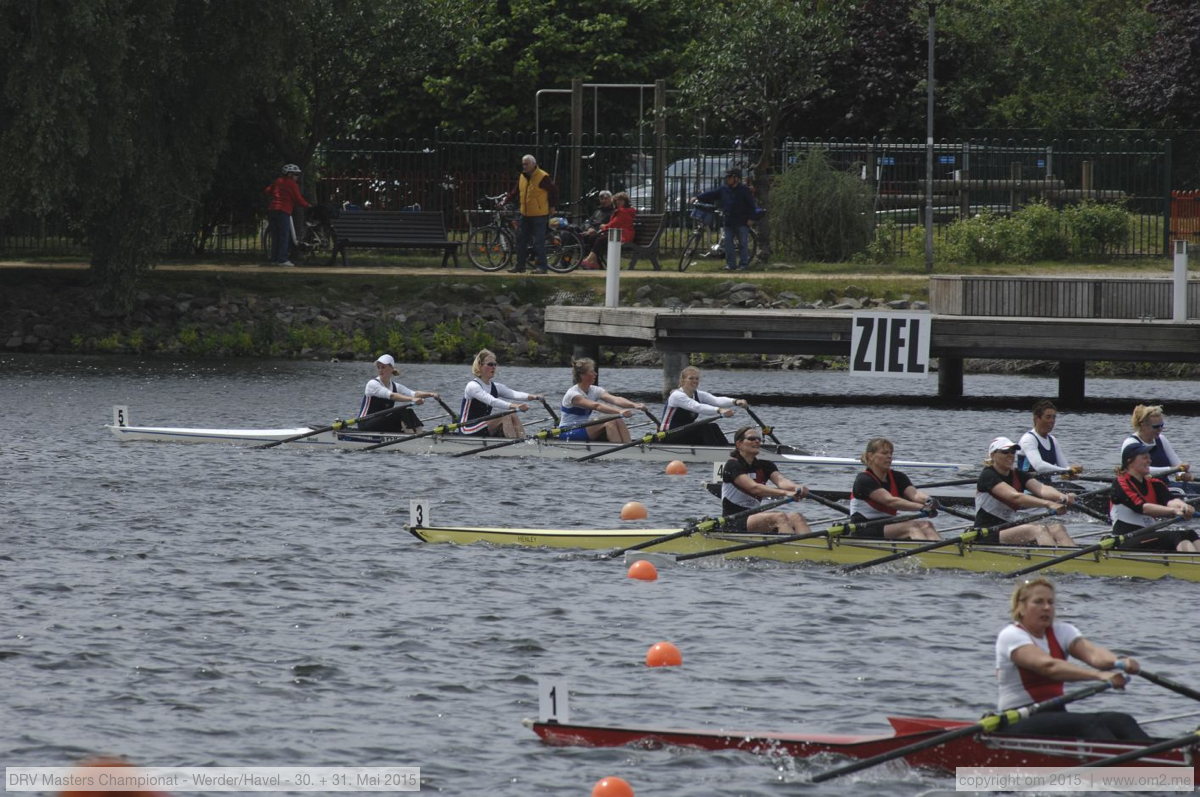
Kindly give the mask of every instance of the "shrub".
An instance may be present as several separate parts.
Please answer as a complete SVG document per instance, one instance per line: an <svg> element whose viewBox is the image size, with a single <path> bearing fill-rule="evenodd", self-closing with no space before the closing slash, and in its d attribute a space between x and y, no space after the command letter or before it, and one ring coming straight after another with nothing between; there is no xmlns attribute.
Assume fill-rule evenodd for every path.
<svg viewBox="0 0 1200 797"><path fill-rule="evenodd" d="M973 217L956 221L947 228L944 237L945 253L950 259L964 263L999 262L1005 259L1006 232L1000 224L1005 219L986 209L979 214Z"/></svg>
<svg viewBox="0 0 1200 797"><path fill-rule="evenodd" d="M1059 260L1067 258L1070 249L1062 214L1043 202L1036 202L1022 208L1002 225L1010 228L1004 238L1010 248L1010 259L1020 262L1032 262L1042 260Z"/></svg>
<svg viewBox="0 0 1200 797"><path fill-rule="evenodd" d="M782 173L771 188L771 229L774 242L781 251L804 259L831 262L845 261L866 248L871 239L872 202L868 188L856 175L834 169L823 149L813 149L796 164Z"/></svg>
<svg viewBox="0 0 1200 797"><path fill-rule="evenodd" d="M1066 219L1068 232L1076 255L1103 255L1112 254L1126 245L1129 239L1131 220L1130 215L1122 206L1115 204L1086 201L1078 205L1068 207L1063 213Z"/></svg>

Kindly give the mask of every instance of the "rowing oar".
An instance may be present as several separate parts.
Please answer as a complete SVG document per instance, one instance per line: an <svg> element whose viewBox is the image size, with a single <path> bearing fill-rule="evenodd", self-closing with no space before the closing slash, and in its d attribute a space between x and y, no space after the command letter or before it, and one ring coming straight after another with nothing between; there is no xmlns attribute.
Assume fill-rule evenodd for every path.
<svg viewBox="0 0 1200 797"><path fill-rule="evenodd" d="M991 733L1042 711L1055 709L1112 688L1111 681L1102 682L1040 703L1034 703L1018 708L986 715L977 723L953 729L924 740L814 775L811 782L818 783L856 772L964 737L979 733Z"/></svg>
<svg viewBox="0 0 1200 797"><path fill-rule="evenodd" d="M762 433L770 438L776 445L778 452L781 453L804 455L810 455L811 452L789 445L783 444L775 434L773 427L764 423L750 407L748 402L744 408L750 417L760 428Z"/></svg>
<svg viewBox="0 0 1200 797"><path fill-rule="evenodd" d="M583 462L639 445L650 444L663 441L668 437L688 429L696 428L716 421L719 416L716 416L696 421L668 430L647 434L633 441L585 455L576 459L577 462Z"/></svg>
<svg viewBox="0 0 1200 797"><path fill-rule="evenodd" d="M1195 700L1200 700L1200 691L1191 688L1160 675L1143 670L1139 670L1136 674L1158 685L1159 685Z"/></svg>
<svg viewBox="0 0 1200 797"><path fill-rule="evenodd" d="M303 439L330 431L340 430L360 423L367 420L382 417L406 408L408 403L347 420L336 420L333 424L298 435L256 446L256 448L264 449Z"/></svg>
<svg viewBox="0 0 1200 797"><path fill-rule="evenodd" d="M958 486L977 483L978 476L973 477L963 478L919 485L915 485L916 489L921 490L940 487L951 486Z"/></svg>
<svg viewBox="0 0 1200 797"><path fill-rule="evenodd" d="M553 420L556 427L560 422L560 418L554 411L546 400L543 398L539 401L544 407L550 416Z"/></svg>
<svg viewBox="0 0 1200 797"><path fill-rule="evenodd" d="M809 539L828 536L835 537L847 534L853 534L885 523L904 522L925 517L927 513L919 512L910 515L869 521L861 523L846 523L836 524L822 530L776 537L771 539L749 542L718 549L682 555L675 558L676 562L721 555Z"/></svg>
<svg viewBox="0 0 1200 797"><path fill-rule="evenodd" d="M376 443L359 449L361 451L368 451L433 435L442 435L456 430L467 424L475 424L503 417L515 413L515 409L508 410L469 420L440 425L432 429L416 434Z"/></svg>
<svg viewBox="0 0 1200 797"><path fill-rule="evenodd" d="M650 410L643 406L642 411L654 424L657 427L661 427L661 423L659 420Z"/></svg>
<svg viewBox="0 0 1200 797"><path fill-rule="evenodd" d="M449 417L453 418L456 417L456 413L446 402L442 400L440 396L435 396L437 403L442 407Z"/></svg>
<svg viewBox="0 0 1200 797"><path fill-rule="evenodd" d="M1148 746L1140 748L1116 755L1077 765L1074 769L1086 768L1107 767L1143 758L1153 754L1186 746L1190 744L1200 743L1200 728L1185 735L1157 742Z"/></svg>
<svg viewBox="0 0 1200 797"><path fill-rule="evenodd" d="M1016 577L1040 570L1085 555L1114 548L1129 542L1133 542L1141 539L1152 533L1168 526L1182 521L1181 517L1173 516L1130 533L1106 537L1098 543L1080 548L1075 551L1014 571L1003 574L1005 578ZM1200 496L1187 502L1200 501Z"/></svg>
<svg viewBox="0 0 1200 797"><path fill-rule="evenodd" d="M796 500L794 496L786 496L776 500L727 516L693 522L681 530L605 554L600 558L611 559L631 551L640 550L699 532L706 532L714 530L756 513L768 510Z"/></svg>
<svg viewBox="0 0 1200 797"><path fill-rule="evenodd" d="M949 546L959 544L968 544L982 538L984 539L1003 530L1054 515L1055 511L1049 511L1043 514L1025 517L989 528L972 528L957 537L948 538L894 553L875 559L842 567L841 572L846 573L868 568Z"/></svg>
<svg viewBox="0 0 1200 797"><path fill-rule="evenodd" d="M497 449L524 442L535 440L542 440L552 437L556 437L563 433L577 429L608 422L620 416L614 415L606 415L598 418L571 425L543 430L529 436L511 439L494 445L486 445L456 453L452 458L470 455L489 450Z"/></svg>

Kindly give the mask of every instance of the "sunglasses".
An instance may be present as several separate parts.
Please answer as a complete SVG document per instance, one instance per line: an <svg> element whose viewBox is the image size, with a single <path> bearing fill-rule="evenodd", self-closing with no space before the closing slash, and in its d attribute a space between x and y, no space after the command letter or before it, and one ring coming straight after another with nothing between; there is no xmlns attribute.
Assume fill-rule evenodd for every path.
<svg viewBox="0 0 1200 797"><path fill-rule="evenodd" d="M1161 429L1165 428L1165 423L1159 423L1157 424L1151 424L1151 428L1156 429Z"/></svg>
<svg viewBox="0 0 1200 797"><path fill-rule="evenodd" d="M488 363L484 363L484 367L497 367L497 363L495 362L486 362Z"/></svg>
<svg viewBox="0 0 1200 797"><path fill-rule="evenodd" d="M744 441L760 441L763 439L758 436L746 436L741 439Z"/></svg>

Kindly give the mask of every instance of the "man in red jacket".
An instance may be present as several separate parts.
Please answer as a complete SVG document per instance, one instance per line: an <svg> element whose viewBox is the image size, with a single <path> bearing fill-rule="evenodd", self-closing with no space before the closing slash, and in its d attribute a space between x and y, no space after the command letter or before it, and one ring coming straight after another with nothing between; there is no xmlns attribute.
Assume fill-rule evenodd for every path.
<svg viewBox="0 0 1200 797"><path fill-rule="evenodd" d="M292 213L297 205L307 208L312 206L301 194L297 182L302 170L296 164L286 164L282 169L282 174L263 190L269 196L268 213L268 223L273 236L272 249L270 257L271 264L289 267L294 265L289 258L289 247L294 234L291 219Z"/></svg>

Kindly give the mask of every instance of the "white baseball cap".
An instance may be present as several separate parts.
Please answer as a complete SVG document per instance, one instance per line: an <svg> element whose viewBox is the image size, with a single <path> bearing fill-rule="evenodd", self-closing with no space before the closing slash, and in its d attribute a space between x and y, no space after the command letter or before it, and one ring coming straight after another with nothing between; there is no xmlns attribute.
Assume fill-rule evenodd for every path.
<svg viewBox="0 0 1200 797"><path fill-rule="evenodd" d="M1010 439L1002 436L994 439L989 446L988 453L991 454L1000 451L1015 451L1020 447Z"/></svg>
<svg viewBox="0 0 1200 797"><path fill-rule="evenodd" d="M384 354L379 357L375 362L377 364L381 363L387 365L395 367L395 361L393 357L389 354Z"/></svg>

